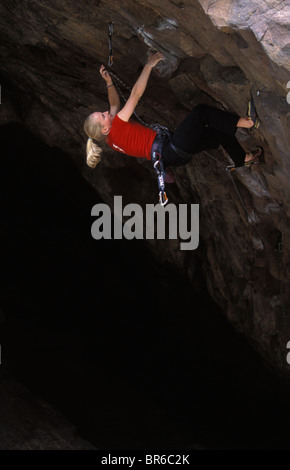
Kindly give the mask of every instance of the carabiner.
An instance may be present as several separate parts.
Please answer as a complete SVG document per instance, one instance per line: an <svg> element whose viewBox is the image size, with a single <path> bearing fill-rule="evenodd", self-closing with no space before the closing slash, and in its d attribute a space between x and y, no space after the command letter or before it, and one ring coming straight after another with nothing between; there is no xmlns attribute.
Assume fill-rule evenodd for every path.
<svg viewBox="0 0 290 470"><path fill-rule="evenodd" d="M159 194L159 202L161 206L165 206L168 202L168 199L166 194L165 191L160 191Z"/></svg>

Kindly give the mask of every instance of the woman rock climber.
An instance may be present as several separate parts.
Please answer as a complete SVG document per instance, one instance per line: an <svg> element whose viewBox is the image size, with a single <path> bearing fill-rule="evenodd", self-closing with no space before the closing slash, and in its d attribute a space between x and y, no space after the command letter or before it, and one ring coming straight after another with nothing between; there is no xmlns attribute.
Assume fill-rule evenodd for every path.
<svg viewBox="0 0 290 470"><path fill-rule="evenodd" d="M101 156L101 147L97 144L104 140L108 145L117 151L130 156L141 157L151 160L153 151L157 149L162 156L164 168L180 166L188 163L193 154L222 145L235 164L235 167L239 167L257 162L262 153L262 149L258 148L250 152L245 152L235 137L235 133L238 127L250 129L259 127L259 121L252 103L249 107L247 118L239 117L225 111L202 104L197 105L188 115L172 135L161 136L152 129L130 121L132 115L138 103L146 88L152 69L164 58L161 53L156 53L150 56L132 90L129 99L121 110L118 93L108 72L102 64L99 72L107 85L110 111L102 112L96 112L88 116L84 124L84 129L89 138L87 142L87 163L92 169L99 163Z"/></svg>

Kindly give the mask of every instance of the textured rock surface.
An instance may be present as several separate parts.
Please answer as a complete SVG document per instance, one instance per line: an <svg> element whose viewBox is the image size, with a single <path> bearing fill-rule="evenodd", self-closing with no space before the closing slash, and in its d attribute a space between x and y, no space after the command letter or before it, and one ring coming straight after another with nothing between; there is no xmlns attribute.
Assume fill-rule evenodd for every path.
<svg viewBox="0 0 290 470"><path fill-rule="evenodd" d="M77 436L73 426L67 422L60 412L47 403L33 395L23 386L13 378L7 366L1 365L0 374L0 397L1 401L0 416L0 450L92 450L96 448L90 444Z"/></svg>
<svg viewBox="0 0 290 470"><path fill-rule="evenodd" d="M147 122L160 121L174 128L192 107L199 102L210 103L244 116L248 99L252 94L263 124L256 134L240 133L239 138L246 149L260 143L265 149L265 165L239 170L231 178L223 168L229 159L222 153L212 153L221 164L204 155L197 155L187 167L176 170L177 183L167 190L171 203L200 203L200 247L198 252L180 252L178 243L152 242L152 248L160 258L169 260L194 280L196 255L200 253L209 290L232 323L247 336L266 359L285 375L289 375L289 366L286 361L286 344L289 339L290 271L289 218L290 214L289 165L289 133L290 109L286 99L288 82L290 78L289 51L289 3L285 1L238 2L229 0L207 1L176 1L162 0L117 2L113 0L80 2L65 0L57 2L7 0L1 3L1 71L2 99L0 123L19 121L50 145L57 146L70 153L87 179L97 190L105 201L111 204L115 194L122 195L125 202L137 202L141 204L156 202L156 181L149 163L107 152L103 161L94 172L85 167L84 158L85 137L82 128L84 118L95 109L107 109L105 85L98 75L99 64L108 62L108 39L107 22L115 22L113 69L127 85L133 83L146 59L148 46L162 51L168 60L152 74L144 99L148 105L139 107L139 114ZM242 196L243 204L233 184L233 180Z"/></svg>

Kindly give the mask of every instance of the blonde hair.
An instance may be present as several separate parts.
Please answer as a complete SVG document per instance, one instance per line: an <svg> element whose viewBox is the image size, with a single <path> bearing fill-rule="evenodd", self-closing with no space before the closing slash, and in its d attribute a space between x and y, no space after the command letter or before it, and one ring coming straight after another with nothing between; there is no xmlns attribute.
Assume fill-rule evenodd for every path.
<svg viewBox="0 0 290 470"><path fill-rule="evenodd" d="M98 141L100 143L105 140L105 136L102 132L102 127L100 123L94 119L92 114L86 118L84 125L84 130L89 137L87 141L86 152L86 161L87 165L91 168L95 168L101 160L102 149L100 145L97 144Z"/></svg>

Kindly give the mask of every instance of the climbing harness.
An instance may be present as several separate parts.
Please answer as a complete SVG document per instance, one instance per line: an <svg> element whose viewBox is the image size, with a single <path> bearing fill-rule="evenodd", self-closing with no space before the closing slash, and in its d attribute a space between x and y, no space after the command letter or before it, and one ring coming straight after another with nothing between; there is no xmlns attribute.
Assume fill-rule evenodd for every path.
<svg viewBox="0 0 290 470"><path fill-rule="evenodd" d="M192 155L192 154L185 152L178 148L171 142L170 141L170 145L173 151L180 157L185 160L187 160L191 159Z"/></svg>
<svg viewBox="0 0 290 470"><path fill-rule="evenodd" d="M112 43L113 27L114 23L113 22L109 22L108 26L109 32L109 52L108 67L112 67L113 63L113 56Z"/></svg>

